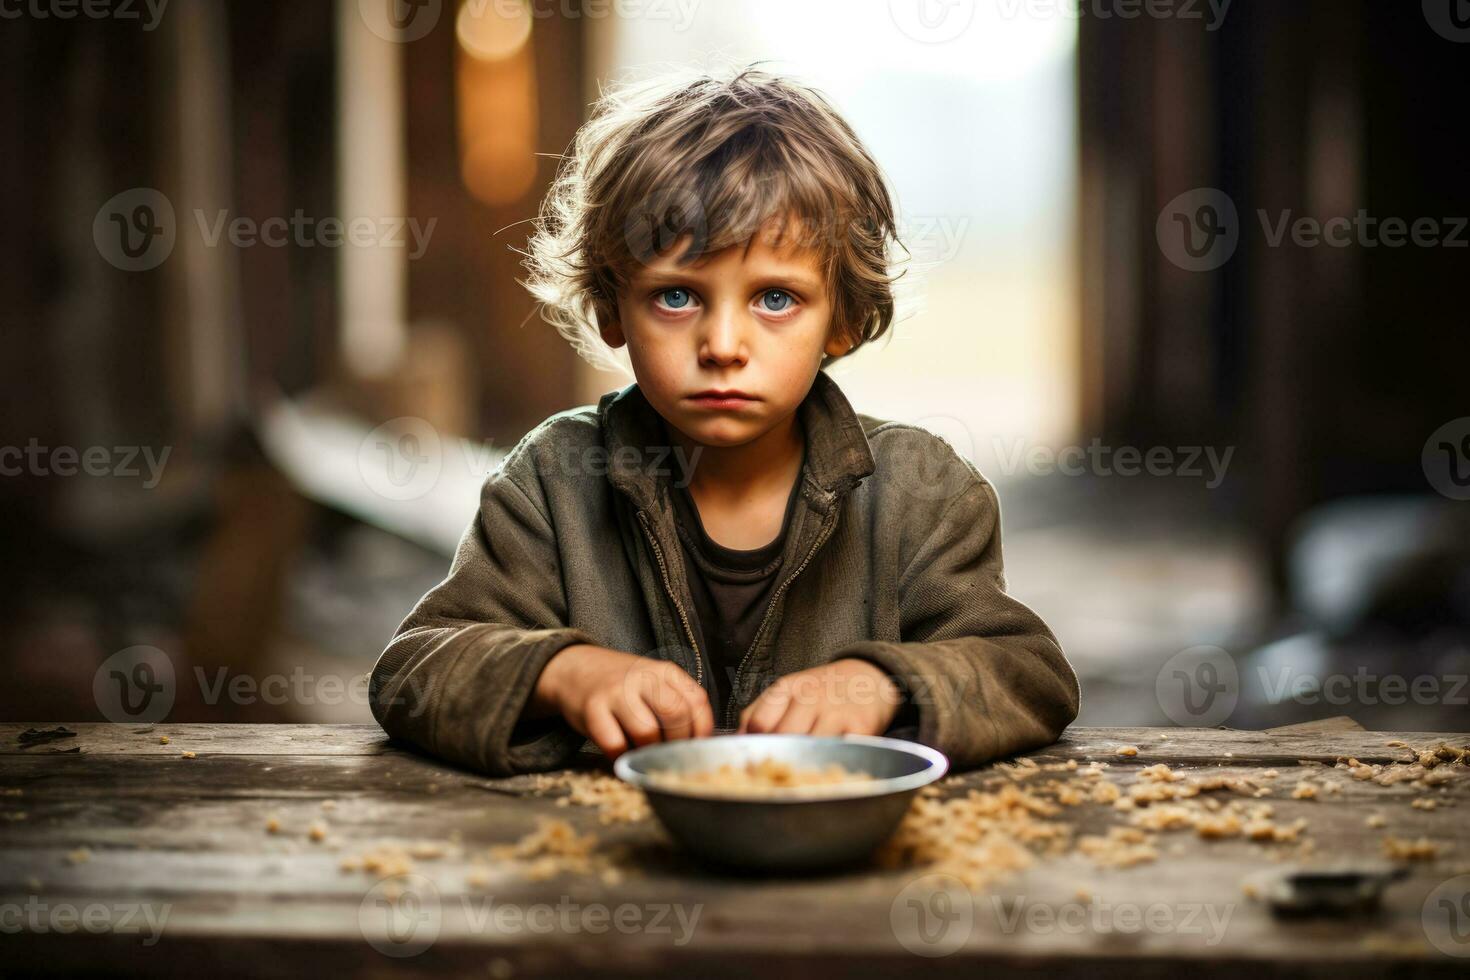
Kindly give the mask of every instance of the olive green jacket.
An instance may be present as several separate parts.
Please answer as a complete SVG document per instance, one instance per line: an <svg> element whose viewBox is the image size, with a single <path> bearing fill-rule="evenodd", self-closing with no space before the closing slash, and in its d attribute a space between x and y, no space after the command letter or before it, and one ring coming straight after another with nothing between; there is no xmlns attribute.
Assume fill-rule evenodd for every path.
<svg viewBox="0 0 1470 980"><path fill-rule="evenodd" d="M520 718L545 663L570 643L590 643L674 661L717 697L708 657L697 646L690 616L694 616L668 491L669 480L687 479L687 461L669 446L666 427L635 383L588 405L553 415L525 435L483 485L478 515L465 532L445 580L426 594L403 622L370 675L371 710L387 733L466 767L496 775L556 768L569 762L586 741L561 718L527 721ZM857 414L827 372L820 372L798 410L808 448L776 590L733 684L731 704L715 706L717 728L735 728L739 714L775 677L846 657L864 658L888 671L917 710L917 739L947 753L955 769L1051 743L1078 714L1080 693L1075 673L1042 619L1005 592L998 501L992 486L944 440L919 427Z"/></svg>

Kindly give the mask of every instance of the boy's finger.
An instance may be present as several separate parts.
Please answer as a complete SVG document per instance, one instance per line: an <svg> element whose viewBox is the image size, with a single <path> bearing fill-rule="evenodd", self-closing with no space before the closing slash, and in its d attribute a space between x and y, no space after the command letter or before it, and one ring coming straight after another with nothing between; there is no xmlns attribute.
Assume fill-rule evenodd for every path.
<svg viewBox="0 0 1470 980"><path fill-rule="evenodd" d="M714 727L714 721L712 708L703 689L699 689L690 695L690 702L693 737L702 738L712 735Z"/></svg>
<svg viewBox="0 0 1470 980"><path fill-rule="evenodd" d="M647 661L639 664L630 671L624 687L625 698L631 702L642 701L652 709L655 721L670 712L677 712L682 704L682 679L688 675L675 665L660 661Z"/></svg>
<svg viewBox="0 0 1470 980"><path fill-rule="evenodd" d="M696 737L703 737L712 734L714 726L714 716L708 693L703 687L690 676L686 688L692 711L692 715L694 720Z"/></svg>
<svg viewBox="0 0 1470 980"><path fill-rule="evenodd" d="M789 706L773 730L775 732L785 734L809 734L818 719L818 709L816 705L798 700L794 700Z"/></svg>
<svg viewBox="0 0 1470 980"><path fill-rule="evenodd" d="M660 699L661 709L659 715L659 722L664 740L686 739L692 735L693 727L692 705L682 691L671 691L667 697Z"/></svg>
<svg viewBox="0 0 1470 980"><path fill-rule="evenodd" d="M588 706L585 722L587 729L587 734L609 759L615 758L628 748L622 729L613 716L607 705L596 702Z"/></svg>
<svg viewBox="0 0 1470 980"><path fill-rule="evenodd" d="M847 733L851 728L849 721L841 712L829 711L818 718L810 733L815 736L839 736Z"/></svg>
<svg viewBox="0 0 1470 980"><path fill-rule="evenodd" d="M775 731L775 727L787 710L790 700L783 691L773 688L765 693L752 705L747 727L751 733L763 733Z"/></svg>
<svg viewBox="0 0 1470 980"><path fill-rule="evenodd" d="M660 699L654 691L640 689L624 690L622 699L615 699L612 703L613 714L621 721L627 720L640 730L645 730L649 728L658 729L660 725ZM623 728L631 734L628 724Z"/></svg>
<svg viewBox="0 0 1470 980"><path fill-rule="evenodd" d="M641 746L660 741L661 730L656 716L648 705L640 701L625 700L613 709L613 714L623 730L635 745Z"/></svg>

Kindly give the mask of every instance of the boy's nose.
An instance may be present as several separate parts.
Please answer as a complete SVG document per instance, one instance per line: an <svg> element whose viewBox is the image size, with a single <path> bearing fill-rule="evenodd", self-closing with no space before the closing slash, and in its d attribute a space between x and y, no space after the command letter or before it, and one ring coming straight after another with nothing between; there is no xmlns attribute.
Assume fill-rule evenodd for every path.
<svg viewBox="0 0 1470 980"><path fill-rule="evenodd" d="M704 333L701 344L701 359L723 364L741 359L745 356L743 331L739 311L722 306L712 309L706 318Z"/></svg>

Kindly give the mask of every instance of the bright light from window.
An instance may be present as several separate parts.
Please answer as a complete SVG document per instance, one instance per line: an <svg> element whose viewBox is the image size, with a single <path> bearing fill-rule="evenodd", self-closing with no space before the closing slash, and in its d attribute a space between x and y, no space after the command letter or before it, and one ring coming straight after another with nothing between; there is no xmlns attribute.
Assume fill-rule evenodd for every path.
<svg viewBox="0 0 1470 980"><path fill-rule="evenodd" d="M743 25L759 47L771 56L820 67L824 74L918 74L958 76L994 82L1016 79L1070 60L1076 46L1077 24L1075 17L1040 13L1050 5L1017 0L862 0L842 4L843 15L834 15L832 5L788 0L751 0L707 13L727 16L723 31L739 31ZM1065 0L1053 6L1066 7ZM702 6L698 16L707 16Z"/></svg>
<svg viewBox="0 0 1470 980"><path fill-rule="evenodd" d="M917 423L941 432L988 472L1022 439L1033 443L1073 436L1079 412L1078 303L1075 268L1077 152L1075 76L1077 21L1069 4L1003 0L855 0L838 4L809 0L749 0L740 4L700 3L689 17L608 18L589 23L590 76L603 83L632 71L643 76L675 61L714 70L764 60L762 68L810 83L830 97L872 151L895 190L923 311L896 325L893 334L832 370L860 412ZM628 379L589 373L584 401Z"/></svg>

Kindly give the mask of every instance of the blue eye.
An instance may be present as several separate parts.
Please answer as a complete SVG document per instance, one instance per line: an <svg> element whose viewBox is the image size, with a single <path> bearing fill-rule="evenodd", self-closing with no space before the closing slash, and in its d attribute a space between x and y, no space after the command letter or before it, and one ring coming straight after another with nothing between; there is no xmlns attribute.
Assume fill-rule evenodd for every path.
<svg viewBox="0 0 1470 980"><path fill-rule="evenodd" d="M780 289L766 290L762 297L763 308L770 312L783 312L789 308L793 300L790 294ZM774 306L771 301L774 296L777 300Z"/></svg>
<svg viewBox="0 0 1470 980"><path fill-rule="evenodd" d="M690 295L688 291L680 286L660 291L659 296L664 305L672 309L681 309L687 306L690 300Z"/></svg>

